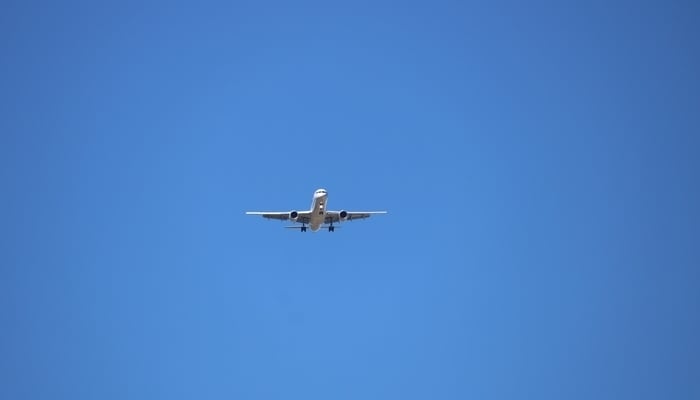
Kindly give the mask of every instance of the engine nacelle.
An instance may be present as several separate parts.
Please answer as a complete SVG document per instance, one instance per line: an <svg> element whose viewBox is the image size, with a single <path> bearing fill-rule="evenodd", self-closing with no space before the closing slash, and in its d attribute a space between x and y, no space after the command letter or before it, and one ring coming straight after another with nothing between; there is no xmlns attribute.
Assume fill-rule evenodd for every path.
<svg viewBox="0 0 700 400"><path fill-rule="evenodd" d="M298 212L296 211L291 211L289 214L289 219L292 221L296 222L296 221L298 217Z"/></svg>
<svg viewBox="0 0 700 400"><path fill-rule="evenodd" d="M343 210L339 212L339 218L341 221L345 221L346 220L348 216L348 212L344 210Z"/></svg>

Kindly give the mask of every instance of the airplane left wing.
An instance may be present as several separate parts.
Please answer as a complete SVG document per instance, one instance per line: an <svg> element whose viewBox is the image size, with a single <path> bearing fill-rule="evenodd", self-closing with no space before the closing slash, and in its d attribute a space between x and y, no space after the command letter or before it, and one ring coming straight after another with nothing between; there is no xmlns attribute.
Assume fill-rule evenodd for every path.
<svg viewBox="0 0 700 400"><path fill-rule="evenodd" d="M348 221L368 218L372 215L379 214L386 214L388 211L367 211L359 212L337 211L326 211L325 223L334 223L344 221Z"/></svg>

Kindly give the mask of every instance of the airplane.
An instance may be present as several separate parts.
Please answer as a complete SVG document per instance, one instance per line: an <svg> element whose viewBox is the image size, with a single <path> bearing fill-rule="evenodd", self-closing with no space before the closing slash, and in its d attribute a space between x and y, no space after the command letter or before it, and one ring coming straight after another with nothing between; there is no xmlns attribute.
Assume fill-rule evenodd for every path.
<svg viewBox="0 0 700 400"><path fill-rule="evenodd" d="M351 212L343 210L339 211L331 211L327 210L328 194L325 189L317 189L314 193L310 210L306 211L269 212L247 211L246 215L260 215L264 218L282 220L289 220L295 223L301 223L301 226L288 226L285 228L298 229L302 232L306 232L308 226L314 232L318 231L324 223L328 224L327 228L329 232L334 232L335 228L333 224L341 222L367 218L375 214L386 214L386 211L375 211Z"/></svg>

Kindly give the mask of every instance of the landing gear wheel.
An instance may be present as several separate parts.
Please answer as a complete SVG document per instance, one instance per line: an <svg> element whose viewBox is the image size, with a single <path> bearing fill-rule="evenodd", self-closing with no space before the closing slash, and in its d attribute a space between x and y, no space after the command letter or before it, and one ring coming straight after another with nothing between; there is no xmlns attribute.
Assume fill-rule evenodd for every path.
<svg viewBox="0 0 700 400"><path fill-rule="evenodd" d="M302 226L300 230L302 231L300 232L306 232L306 229L308 229L304 226Z"/></svg>
<svg viewBox="0 0 700 400"><path fill-rule="evenodd" d="M334 226L329 226L328 229L329 232L334 232Z"/></svg>

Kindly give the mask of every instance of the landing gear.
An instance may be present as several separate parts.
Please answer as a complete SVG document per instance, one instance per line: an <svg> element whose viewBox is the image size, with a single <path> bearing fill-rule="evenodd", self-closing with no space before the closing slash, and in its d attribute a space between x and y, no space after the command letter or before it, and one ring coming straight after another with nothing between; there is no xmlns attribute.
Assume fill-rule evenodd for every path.
<svg viewBox="0 0 700 400"><path fill-rule="evenodd" d="M301 229L300 227L301 232L306 232L307 228L305 225L302 225Z"/></svg>
<svg viewBox="0 0 700 400"><path fill-rule="evenodd" d="M335 227L332 224L332 222L328 227L328 231L330 232L334 232Z"/></svg>

